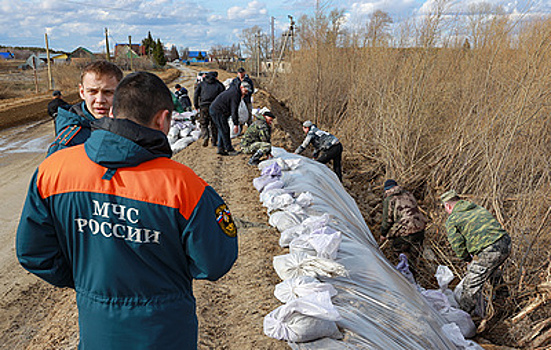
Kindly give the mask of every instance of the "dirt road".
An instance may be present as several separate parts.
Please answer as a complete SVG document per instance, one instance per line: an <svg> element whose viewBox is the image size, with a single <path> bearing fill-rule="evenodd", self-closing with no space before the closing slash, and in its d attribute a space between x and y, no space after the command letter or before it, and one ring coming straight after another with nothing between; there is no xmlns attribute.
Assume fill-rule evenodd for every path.
<svg viewBox="0 0 551 350"><path fill-rule="evenodd" d="M272 256L284 253L277 243L278 232L267 225L268 218L258 199L258 194L252 185L252 179L258 175L257 168L246 166L247 156L223 157L216 155L214 147L202 147L196 142L173 158L188 165L216 189L229 205L237 222L239 230L239 259L229 274L217 282L195 281L194 286L200 327L199 334L199 349L288 349L285 343L266 337L262 331L263 316L280 305L273 295L273 288L279 281L272 267ZM78 343L78 327L74 291L55 288L29 274L20 267L16 260L14 248L15 232L30 178L36 167L43 158L47 146L53 138L53 123L46 119L41 122L26 126L7 129L0 132L0 190L2 199L0 203L0 335L0 349L75 349ZM187 72L178 82L192 91L195 72ZM23 107L3 109L13 117L28 120ZM274 144L281 146L288 142L287 135L277 128L274 137ZM42 101L42 109L45 105L46 96ZM238 140L232 140L238 149Z"/></svg>

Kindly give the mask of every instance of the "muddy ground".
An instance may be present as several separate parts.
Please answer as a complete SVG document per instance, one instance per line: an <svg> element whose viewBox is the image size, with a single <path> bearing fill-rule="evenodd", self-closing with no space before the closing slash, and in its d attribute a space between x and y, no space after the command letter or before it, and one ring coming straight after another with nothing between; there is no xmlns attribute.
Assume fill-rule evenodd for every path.
<svg viewBox="0 0 551 350"><path fill-rule="evenodd" d="M173 158L189 166L218 192L228 204L236 220L239 231L239 259L228 275L216 282L196 281L194 285L199 323L199 349L288 349L287 343L269 338L263 334L262 325L264 316L280 305L273 295L274 286L280 282L272 266L272 257L287 252L277 244L279 233L268 225L268 216L259 201L258 193L252 185L252 180L259 175L258 169L246 165L248 156L242 154L235 157L224 157L217 155L214 146L203 147L198 143L194 143ZM12 184L1 183L3 208L16 212L11 218L3 217L1 224L9 230L0 241L4 247L0 253L0 349L75 349L78 343L78 322L74 291L55 288L27 273L17 264L14 250L15 228L31 173L44 156L40 152L26 156L23 166L11 159L16 165L5 168L0 176L14 179ZM48 94L0 102L0 129L38 119L45 121L34 129L35 133L53 136L53 126L45 114L46 105L50 98ZM377 221L377 207L380 202L380 194L373 189L373 172L357 165L357 160L345 157L344 170L344 185L356 200L369 225ZM288 116L286 108L265 92L261 91L255 95L255 107L268 106L277 116L273 137L273 145L291 150L302 141L300 122ZM189 72L170 84L171 90L174 83L179 82L191 91L195 75ZM76 92L67 93L67 100L79 99ZM231 76L224 72L219 72L221 81ZM239 149L238 140L234 139L233 144Z"/></svg>

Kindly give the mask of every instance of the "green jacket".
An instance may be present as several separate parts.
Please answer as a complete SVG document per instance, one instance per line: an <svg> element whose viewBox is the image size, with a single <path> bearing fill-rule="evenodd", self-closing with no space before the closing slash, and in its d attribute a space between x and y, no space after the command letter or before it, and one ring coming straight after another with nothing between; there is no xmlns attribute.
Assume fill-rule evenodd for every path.
<svg viewBox="0 0 551 350"><path fill-rule="evenodd" d="M507 233L489 211L482 207L466 200L459 200L453 209L445 224L448 236L448 240L458 257L464 260L470 260L471 255L476 255L489 246L507 234Z"/></svg>

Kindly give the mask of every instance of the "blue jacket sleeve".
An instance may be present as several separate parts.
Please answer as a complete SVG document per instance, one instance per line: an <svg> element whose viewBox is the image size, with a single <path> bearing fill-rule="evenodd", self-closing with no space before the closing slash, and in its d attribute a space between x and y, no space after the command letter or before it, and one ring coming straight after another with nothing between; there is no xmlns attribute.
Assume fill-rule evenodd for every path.
<svg viewBox="0 0 551 350"><path fill-rule="evenodd" d="M16 241L16 246L17 256L20 263L25 269L52 284L59 287L69 287L74 288L74 284L71 267L62 252L58 239L55 227L47 204L40 195L37 186L37 171L33 176L29 189L17 232Z"/></svg>
<svg viewBox="0 0 551 350"><path fill-rule="evenodd" d="M190 260L190 271L193 278L200 279L207 279L213 281L218 279L228 272L237 258L238 252L237 230L230 213L226 205L216 192L209 186L207 186L200 200L191 216L183 236L186 253Z"/></svg>

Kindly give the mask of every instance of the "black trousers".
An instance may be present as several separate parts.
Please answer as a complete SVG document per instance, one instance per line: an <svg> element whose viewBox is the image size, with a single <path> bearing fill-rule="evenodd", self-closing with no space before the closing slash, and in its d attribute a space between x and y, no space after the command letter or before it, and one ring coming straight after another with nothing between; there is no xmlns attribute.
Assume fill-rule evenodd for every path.
<svg viewBox="0 0 551 350"><path fill-rule="evenodd" d="M221 114L217 114L211 107L210 112L211 117L218 130L218 138L217 145L219 153L224 151L229 152L235 151L231 143L230 130L229 124L228 120L229 116L225 116Z"/></svg>
<svg viewBox="0 0 551 350"><path fill-rule="evenodd" d="M342 169L341 165L343 148L341 142L332 146L328 149L324 151L321 151L321 153L317 160L318 161L325 164L332 160L333 164L333 169L336 174L342 183Z"/></svg>

